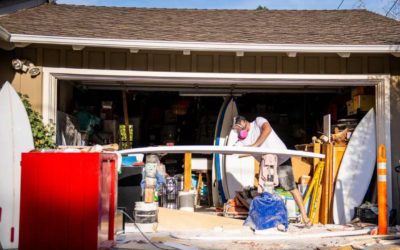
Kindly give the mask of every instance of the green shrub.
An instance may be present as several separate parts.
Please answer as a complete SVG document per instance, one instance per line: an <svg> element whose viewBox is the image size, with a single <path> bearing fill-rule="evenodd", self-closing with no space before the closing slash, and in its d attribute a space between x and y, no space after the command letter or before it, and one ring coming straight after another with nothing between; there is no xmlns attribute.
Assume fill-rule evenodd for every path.
<svg viewBox="0 0 400 250"><path fill-rule="evenodd" d="M52 149L56 147L55 140L54 142L55 136L55 129L53 124L48 125L44 125L42 117L37 111L33 110L28 95L24 95L20 93L18 93L24 105L28 115L32 131L35 149Z"/></svg>

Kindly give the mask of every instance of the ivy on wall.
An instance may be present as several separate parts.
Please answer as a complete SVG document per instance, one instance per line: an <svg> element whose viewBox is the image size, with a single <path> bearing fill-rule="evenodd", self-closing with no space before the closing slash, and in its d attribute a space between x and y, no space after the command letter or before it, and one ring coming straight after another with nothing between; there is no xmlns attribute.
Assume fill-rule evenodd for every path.
<svg viewBox="0 0 400 250"><path fill-rule="evenodd" d="M39 150L42 149L52 149L56 147L55 140L54 142L55 134L55 129L53 125L45 125L43 122L42 117L37 111L33 110L31 103L30 103L28 95L24 95L20 93L18 93L24 105L27 112L31 127L33 136L35 149Z"/></svg>

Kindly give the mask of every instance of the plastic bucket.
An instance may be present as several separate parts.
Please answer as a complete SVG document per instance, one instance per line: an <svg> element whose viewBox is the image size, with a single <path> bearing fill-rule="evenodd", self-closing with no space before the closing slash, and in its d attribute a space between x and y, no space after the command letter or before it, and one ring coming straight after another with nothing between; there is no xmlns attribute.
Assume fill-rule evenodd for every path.
<svg viewBox="0 0 400 250"><path fill-rule="evenodd" d="M194 212L195 198L195 191L191 191L187 192L183 191L180 191L179 194L179 210L191 212Z"/></svg>
<svg viewBox="0 0 400 250"><path fill-rule="evenodd" d="M150 224L157 223L158 219L158 207L157 203L156 203L135 202L135 206L134 217L136 223L141 224Z"/></svg>

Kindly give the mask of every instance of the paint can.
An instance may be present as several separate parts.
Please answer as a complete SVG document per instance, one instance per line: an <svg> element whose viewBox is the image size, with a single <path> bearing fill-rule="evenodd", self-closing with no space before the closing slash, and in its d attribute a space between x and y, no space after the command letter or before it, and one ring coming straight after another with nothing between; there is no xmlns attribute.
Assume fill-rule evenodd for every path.
<svg viewBox="0 0 400 250"><path fill-rule="evenodd" d="M134 216L135 222L140 229L144 232L153 232L155 231L157 227L158 217L158 204L155 202L151 203L139 202L135 202Z"/></svg>
<svg viewBox="0 0 400 250"><path fill-rule="evenodd" d="M174 178L176 182L176 187L177 191L182 191L183 189L183 183L184 185L183 179L183 175L179 174L177 175L175 175Z"/></svg>
<svg viewBox="0 0 400 250"><path fill-rule="evenodd" d="M172 209L176 209L177 207L177 194L178 194L177 190L177 186L175 178L171 177L167 177L166 179L166 183L164 192L166 199L166 207Z"/></svg>
<svg viewBox="0 0 400 250"><path fill-rule="evenodd" d="M179 194L179 210L183 211L194 212L195 198L195 191L191 191L187 192L183 191L180 191Z"/></svg>

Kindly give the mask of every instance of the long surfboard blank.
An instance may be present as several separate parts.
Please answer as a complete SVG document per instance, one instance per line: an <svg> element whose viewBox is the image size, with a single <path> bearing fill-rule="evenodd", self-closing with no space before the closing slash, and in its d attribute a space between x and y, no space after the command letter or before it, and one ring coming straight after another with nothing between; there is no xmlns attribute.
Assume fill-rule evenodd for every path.
<svg viewBox="0 0 400 250"><path fill-rule="evenodd" d="M190 153L207 154L212 154L216 153L225 154L241 154L258 155L271 154L292 156L296 156L312 158L317 158L324 159L326 155L309 152L297 150L283 150L269 149L257 147L230 146L217 146L209 145L211 146L203 145L196 146L195 145L167 146L149 147L135 148L117 151L122 155L133 154L137 154L156 153L154 154L163 153L178 154L190 152Z"/></svg>
<svg viewBox="0 0 400 250"><path fill-rule="evenodd" d="M18 247L20 199L20 187L21 169L20 164L22 152L27 152L34 149L32 133L28 117L22 102L18 95L10 84L6 82L0 91L0 160L0 206L1 210L0 227L0 242L5 249Z"/></svg>
<svg viewBox="0 0 400 250"><path fill-rule="evenodd" d="M376 162L376 153L377 147L376 143L375 120L375 114L373 109L371 109L360 122L356 128L349 142L342 160L337 178L333 200L333 216L335 224L344 224L350 222L354 214L354 207L361 205L370 183Z"/></svg>

